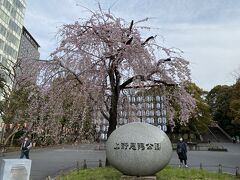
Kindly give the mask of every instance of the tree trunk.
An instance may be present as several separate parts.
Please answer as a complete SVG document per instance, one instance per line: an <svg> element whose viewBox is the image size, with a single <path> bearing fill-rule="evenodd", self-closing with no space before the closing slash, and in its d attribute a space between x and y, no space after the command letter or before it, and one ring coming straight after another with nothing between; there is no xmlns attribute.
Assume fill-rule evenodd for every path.
<svg viewBox="0 0 240 180"><path fill-rule="evenodd" d="M13 129L13 130L6 138L3 144L5 145L3 146L6 146L9 140L14 134L18 132L18 128L16 126L16 129Z"/></svg>
<svg viewBox="0 0 240 180"><path fill-rule="evenodd" d="M109 126L107 134L107 138L109 138L109 137L114 130L116 129L117 123L117 118L118 104L120 93L120 75L116 67L112 67L112 68L109 72L109 76L111 87L111 94L112 92L111 99L111 103L109 111ZM106 159L106 166L108 166L110 165L107 158Z"/></svg>
<svg viewBox="0 0 240 180"><path fill-rule="evenodd" d="M13 145L14 138L16 133L12 136L10 146L11 148Z"/></svg>
<svg viewBox="0 0 240 180"><path fill-rule="evenodd" d="M116 129L117 123L117 110L118 100L119 94L116 94L112 96L112 101L110 111L109 115L110 113L109 122L109 126L107 134L107 138L109 138L109 137L114 130ZM108 159L106 157L106 164L104 165L109 166L110 166Z"/></svg>
<svg viewBox="0 0 240 180"><path fill-rule="evenodd" d="M107 138L109 138L109 137L114 130L116 129L117 123L117 112L116 110L116 114L114 114L110 115L109 126L107 134Z"/></svg>
<svg viewBox="0 0 240 180"><path fill-rule="evenodd" d="M107 134L107 138L109 138L109 137L114 130L116 129L117 123L117 115L118 107L118 103L120 92L118 85L117 87L116 85L112 92L111 103L111 107L109 111L109 126ZM106 166L109 166L110 165L107 158L106 159Z"/></svg>

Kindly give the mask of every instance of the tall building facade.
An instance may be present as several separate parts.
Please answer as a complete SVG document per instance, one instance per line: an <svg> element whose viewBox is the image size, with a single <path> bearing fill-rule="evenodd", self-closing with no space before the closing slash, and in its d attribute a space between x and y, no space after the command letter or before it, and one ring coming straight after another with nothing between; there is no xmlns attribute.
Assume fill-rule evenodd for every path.
<svg viewBox="0 0 240 180"><path fill-rule="evenodd" d="M40 54L38 50L40 46L38 43L29 32L23 25L21 40L18 54L18 58L23 60L34 59L38 59L40 58Z"/></svg>
<svg viewBox="0 0 240 180"><path fill-rule="evenodd" d="M136 90L132 89L125 92L125 95L121 94L120 101L118 107L117 123L117 127L133 122L144 122L153 125L166 132L167 130L167 114L164 102L165 102L165 98L159 90L158 88L153 88L150 90L146 90L144 89L140 90ZM99 134L100 140L107 140L107 134L109 125L108 121L104 118L99 110L95 110L93 116L95 126L96 124L96 129Z"/></svg>
<svg viewBox="0 0 240 180"><path fill-rule="evenodd" d="M38 43L24 26L23 26L21 39L18 54L18 60L21 67L29 67L29 62L32 62L32 60L39 60L40 56L40 54L39 50L38 50L40 46ZM19 67L16 72L17 73L16 76L18 77L22 75L21 73L22 73L20 69L23 69ZM32 78L36 79L34 80L37 81L37 74L35 74L33 78L33 76L32 74Z"/></svg>
<svg viewBox="0 0 240 180"><path fill-rule="evenodd" d="M26 6L26 1L24 0L0 0L0 64L5 67L12 71L14 70L10 68L14 66L12 65L17 62L18 54L20 43L21 38L25 12ZM5 79L6 83L10 85L11 87L12 83L4 68L0 68L0 73L1 77ZM1 117L0 118L0 133L1 140L3 134L4 124ZM2 89L0 89L0 99L3 99Z"/></svg>
<svg viewBox="0 0 240 180"><path fill-rule="evenodd" d="M26 1L24 0L0 0L0 63L6 67L12 67L13 63L17 61L19 47L21 38L24 19L25 10L26 6ZM5 80L9 83L11 83L7 76L5 76ZM5 72L0 72L3 77Z"/></svg>

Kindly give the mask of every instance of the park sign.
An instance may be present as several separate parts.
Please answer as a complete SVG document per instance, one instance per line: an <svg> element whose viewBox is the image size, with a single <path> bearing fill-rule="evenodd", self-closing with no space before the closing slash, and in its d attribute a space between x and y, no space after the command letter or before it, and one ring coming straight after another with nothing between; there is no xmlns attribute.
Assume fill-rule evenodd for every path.
<svg viewBox="0 0 240 180"><path fill-rule="evenodd" d="M30 176L31 164L32 161L28 159L3 159L2 161L2 165L0 171L0 180L29 180Z"/></svg>
<svg viewBox="0 0 240 180"><path fill-rule="evenodd" d="M172 154L172 145L167 135L163 131L156 127L152 125L144 123L130 123L120 127L113 132L110 136L107 142L106 149L106 153L109 163L114 167L126 175L133 176L149 176L153 175L164 168L169 162L171 158Z"/></svg>

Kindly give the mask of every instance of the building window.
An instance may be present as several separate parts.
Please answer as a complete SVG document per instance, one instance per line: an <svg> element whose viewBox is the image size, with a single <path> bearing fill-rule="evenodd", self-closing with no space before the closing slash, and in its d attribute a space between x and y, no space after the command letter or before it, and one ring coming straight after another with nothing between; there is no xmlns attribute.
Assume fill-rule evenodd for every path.
<svg viewBox="0 0 240 180"><path fill-rule="evenodd" d="M11 14L12 18L16 18L17 11L13 8L11 10Z"/></svg>
<svg viewBox="0 0 240 180"><path fill-rule="evenodd" d="M7 54L14 58L18 57L17 56L17 51L15 50L10 46L6 44L5 45L4 50L6 53Z"/></svg>
<svg viewBox="0 0 240 180"><path fill-rule="evenodd" d="M162 111L163 116L166 116L166 110L164 108Z"/></svg>
<svg viewBox="0 0 240 180"><path fill-rule="evenodd" d="M163 117L163 123L166 124L166 117Z"/></svg>
<svg viewBox="0 0 240 180"><path fill-rule="evenodd" d="M7 67L8 63L7 65L7 59L3 57L2 58L2 65L5 67Z"/></svg>
<svg viewBox="0 0 240 180"><path fill-rule="evenodd" d="M151 122L151 124L154 124L154 118L150 118Z"/></svg>
<svg viewBox="0 0 240 180"><path fill-rule="evenodd" d="M167 126L165 125L161 127L163 128L162 129L163 131L167 131Z"/></svg>
<svg viewBox="0 0 240 180"><path fill-rule="evenodd" d="M6 32L7 30L1 23L0 26L0 34L1 34L5 37Z"/></svg>
<svg viewBox="0 0 240 180"><path fill-rule="evenodd" d="M154 103L151 103L151 108L154 109Z"/></svg>
<svg viewBox="0 0 240 180"><path fill-rule="evenodd" d="M148 119L147 117L146 122L150 124L151 123L151 119L149 117Z"/></svg>
<svg viewBox="0 0 240 180"><path fill-rule="evenodd" d="M11 11L11 7L12 7L11 3L7 0L4 0L3 5L10 13Z"/></svg>
<svg viewBox="0 0 240 180"><path fill-rule="evenodd" d="M4 42L1 38L0 40L0 49L3 49L4 45Z"/></svg>
<svg viewBox="0 0 240 180"><path fill-rule="evenodd" d="M14 21L10 20L9 23L9 28L14 31L19 35L21 34L21 29Z"/></svg>
<svg viewBox="0 0 240 180"><path fill-rule="evenodd" d="M160 118L158 118L158 124L161 124L162 123L162 119Z"/></svg>
<svg viewBox="0 0 240 180"><path fill-rule="evenodd" d="M7 24L8 24L9 18L9 17L1 8L0 10L0 16L3 21Z"/></svg>
<svg viewBox="0 0 240 180"><path fill-rule="evenodd" d="M132 102L135 102L135 97L133 95L132 100Z"/></svg>
<svg viewBox="0 0 240 180"><path fill-rule="evenodd" d="M25 7L23 6L25 5L21 4L23 3L18 0L13 0L13 5L22 12L24 12Z"/></svg>
<svg viewBox="0 0 240 180"><path fill-rule="evenodd" d="M142 101L142 97L140 96L138 97L137 98L138 102L141 102Z"/></svg>
<svg viewBox="0 0 240 180"><path fill-rule="evenodd" d="M19 40L10 32L7 33L7 38L8 42L10 42L11 43L17 47L18 47Z"/></svg>
<svg viewBox="0 0 240 180"><path fill-rule="evenodd" d="M146 116L149 116L150 114L148 109L146 112Z"/></svg>
<svg viewBox="0 0 240 180"><path fill-rule="evenodd" d="M147 96L147 100L149 103L150 99L150 96Z"/></svg>

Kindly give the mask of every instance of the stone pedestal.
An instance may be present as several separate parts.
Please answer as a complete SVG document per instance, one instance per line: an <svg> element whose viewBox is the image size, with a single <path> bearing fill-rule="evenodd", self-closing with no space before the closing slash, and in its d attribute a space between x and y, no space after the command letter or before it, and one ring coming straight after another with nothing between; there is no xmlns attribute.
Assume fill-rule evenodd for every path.
<svg viewBox="0 0 240 180"><path fill-rule="evenodd" d="M25 159L3 159L2 162L2 164L0 172L0 180L29 180L30 176L31 162L31 160Z"/></svg>
<svg viewBox="0 0 240 180"><path fill-rule="evenodd" d="M156 176L144 176L140 177L134 176L129 176L123 175L122 177L121 175L121 180L156 180Z"/></svg>

